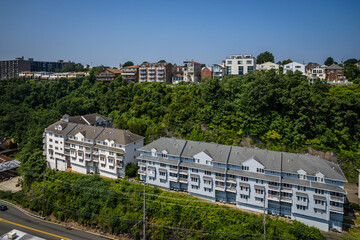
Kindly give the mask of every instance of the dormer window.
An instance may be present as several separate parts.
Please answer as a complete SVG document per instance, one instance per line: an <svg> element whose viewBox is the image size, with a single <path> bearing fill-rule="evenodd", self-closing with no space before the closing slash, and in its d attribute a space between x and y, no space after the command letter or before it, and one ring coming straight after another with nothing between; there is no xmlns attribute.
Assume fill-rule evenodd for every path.
<svg viewBox="0 0 360 240"><path fill-rule="evenodd" d="M242 167L244 171L249 171L249 166L244 166Z"/></svg>
<svg viewBox="0 0 360 240"><path fill-rule="evenodd" d="M264 169L262 168L258 168L255 170L259 173L264 173Z"/></svg>
<svg viewBox="0 0 360 240"><path fill-rule="evenodd" d="M300 174L298 175L299 179L306 180L306 175L302 174Z"/></svg>
<svg viewBox="0 0 360 240"><path fill-rule="evenodd" d="M324 178L320 177L315 177L315 180L318 182L324 182Z"/></svg>
<svg viewBox="0 0 360 240"><path fill-rule="evenodd" d="M168 158L168 155L164 153L162 153L162 158Z"/></svg>
<svg viewBox="0 0 360 240"><path fill-rule="evenodd" d="M212 162L210 160L206 160L206 165L212 165Z"/></svg>
<svg viewBox="0 0 360 240"><path fill-rule="evenodd" d="M195 163L199 163L199 159L195 158L194 161Z"/></svg>

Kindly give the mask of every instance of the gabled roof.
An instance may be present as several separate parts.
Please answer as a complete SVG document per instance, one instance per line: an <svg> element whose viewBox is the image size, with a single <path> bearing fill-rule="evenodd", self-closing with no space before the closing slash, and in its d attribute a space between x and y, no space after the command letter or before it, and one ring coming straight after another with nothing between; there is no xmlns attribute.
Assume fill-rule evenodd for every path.
<svg viewBox="0 0 360 240"><path fill-rule="evenodd" d="M162 151L160 150L165 149L168 151L168 155L179 156L180 156L186 142L187 141L179 139L171 138L164 138L162 137L140 148L139 151L143 151L150 152L152 148L154 148L158 151Z"/></svg>
<svg viewBox="0 0 360 240"><path fill-rule="evenodd" d="M103 127L92 126L83 124L78 124L76 127L69 132L68 136L74 136L79 133L81 133L84 137L84 138L88 139L92 139L96 137L103 129ZM79 138L78 140L80 140Z"/></svg>
<svg viewBox="0 0 360 240"><path fill-rule="evenodd" d="M111 72L115 74L121 74L122 71L118 69L113 69L110 68L106 69L106 70Z"/></svg>
<svg viewBox="0 0 360 240"><path fill-rule="evenodd" d="M129 66L121 68L124 69L128 69L135 68L139 68L139 66L135 65L133 66Z"/></svg>
<svg viewBox="0 0 360 240"><path fill-rule="evenodd" d="M125 145L145 138L141 136L133 133L128 130L123 130L112 128L105 128L104 131L102 131L96 139L97 140L101 141L105 141L106 139L110 141L114 141L116 144Z"/></svg>
<svg viewBox="0 0 360 240"><path fill-rule="evenodd" d="M343 68L336 64L333 64L328 67L327 68L327 69L332 70L342 70Z"/></svg>
<svg viewBox="0 0 360 240"><path fill-rule="evenodd" d="M70 117L69 115L65 114L63 117L63 119L67 117L68 118L70 123L74 123L92 125L97 123L97 121L100 117L107 121L111 120L111 118L106 117L100 114L94 113L90 114L80 116L76 116Z"/></svg>
<svg viewBox="0 0 360 240"><path fill-rule="evenodd" d="M52 133L59 134L63 134L67 132L69 130L76 125L75 123L71 123L71 122L68 123L62 120L61 120L59 121L58 121L52 124L45 129L47 131L54 132ZM56 129L55 127L60 124L66 124L66 127L61 130Z"/></svg>

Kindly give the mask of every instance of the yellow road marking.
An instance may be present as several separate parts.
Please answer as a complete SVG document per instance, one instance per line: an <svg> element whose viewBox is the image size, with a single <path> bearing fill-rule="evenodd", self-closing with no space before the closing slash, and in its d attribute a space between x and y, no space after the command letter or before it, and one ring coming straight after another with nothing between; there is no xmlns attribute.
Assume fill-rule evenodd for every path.
<svg viewBox="0 0 360 240"><path fill-rule="evenodd" d="M36 229L23 225L13 222L0 218L0 221L14 225L22 227L28 229L38 232L49 235L62 239L67 240L71 240L71 239L63 237L50 233Z"/></svg>

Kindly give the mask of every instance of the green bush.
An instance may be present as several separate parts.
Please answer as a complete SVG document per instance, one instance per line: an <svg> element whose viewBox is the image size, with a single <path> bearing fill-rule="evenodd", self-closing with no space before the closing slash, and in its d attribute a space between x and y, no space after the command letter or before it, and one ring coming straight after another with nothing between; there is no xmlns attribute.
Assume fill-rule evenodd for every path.
<svg viewBox="0 0 360 240"><path fill-rule="evenodd" d="M138 168L134 163L128 163L125 168L125 175L128 177L135 177L137 176Z"/></svg>

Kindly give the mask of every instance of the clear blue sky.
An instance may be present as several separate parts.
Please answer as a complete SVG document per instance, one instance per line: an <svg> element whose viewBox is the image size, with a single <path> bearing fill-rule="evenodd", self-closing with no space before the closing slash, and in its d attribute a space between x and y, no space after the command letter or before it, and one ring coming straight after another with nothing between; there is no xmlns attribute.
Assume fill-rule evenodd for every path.
<svg viewBox="0 0 360 240"><path fill-rule="evenodd" d="M19 56L32 57L36 60L70 60L86 64L116 66L130 59L136 64L164 59L169 62L180 64L185 60L195 60L205 64L219 63L230 54L258 54L267 50L273 53L276 61L289 58L295 61L316 62L323 63L327 56L332 56L337 62L351 58L360 58L360 0L305 0L299 1L241 0L208 1L143 0L111 1L75 0L47 1L30 0L0 0L0 59L12 59Z"/></svg>

